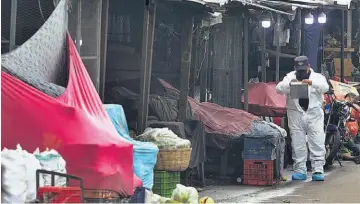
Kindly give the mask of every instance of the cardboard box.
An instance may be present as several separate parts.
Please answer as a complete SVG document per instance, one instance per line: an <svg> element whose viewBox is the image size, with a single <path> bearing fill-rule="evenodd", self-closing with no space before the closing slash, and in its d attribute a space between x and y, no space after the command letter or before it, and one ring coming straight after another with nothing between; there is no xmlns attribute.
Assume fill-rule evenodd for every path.
<svg viewBox="0 0 360 204"><path fill-rule="evenodd" d="M352 60L350 59L344 59L344 77L350 77L352 72ZM341 76L341 59L339 58L334 58L335 70L335 75L337 76Z"/></svg>

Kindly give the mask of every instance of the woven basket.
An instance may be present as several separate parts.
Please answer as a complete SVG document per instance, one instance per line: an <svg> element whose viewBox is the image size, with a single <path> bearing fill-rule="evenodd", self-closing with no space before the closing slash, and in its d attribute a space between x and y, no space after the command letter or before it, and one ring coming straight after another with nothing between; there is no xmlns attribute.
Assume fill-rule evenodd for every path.
<svg viewBox="0 0 360 204"><path fill-rule="evenodd" d="M191 155L192 148L187 148L185 149L174 149L168 150L164 149L160 149L157 158L157 162L155 166L155 170L176 171L182 171L186 170L189 166Z"/></svg>

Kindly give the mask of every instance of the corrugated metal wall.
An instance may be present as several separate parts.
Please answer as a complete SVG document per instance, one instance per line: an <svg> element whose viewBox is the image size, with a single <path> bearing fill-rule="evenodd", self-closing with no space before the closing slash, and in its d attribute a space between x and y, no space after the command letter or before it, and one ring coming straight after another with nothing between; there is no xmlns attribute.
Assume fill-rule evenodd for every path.
<svg viewBox="0 0 360 204"><path fill-rule="evenodd" d="M107 90L112 82L135 78L139 78L141 65L142 32L143 16L143 1L135 1L131 2L124 0L110 0L109 13L107 71L106 76ZM157 9L155 26L153 52L152 71L152 75L163 79L175 86L179 88L180 82L180 67L181 45L181 25L179 16L170 8L162 4Z"/></svg>
<svg viewBox="0 0 360 204"><path fill-rule="evenodd" d="M240 40L242 39L242 29L240 17L223 17L223 23L215 26L211 29L211 33L210 37L212 45L211 54L211 67L212 77L211 84L212 102L216 103L222 106L229 107L240 108L242 77L242 63L241 56L242 49Z"/></svg>

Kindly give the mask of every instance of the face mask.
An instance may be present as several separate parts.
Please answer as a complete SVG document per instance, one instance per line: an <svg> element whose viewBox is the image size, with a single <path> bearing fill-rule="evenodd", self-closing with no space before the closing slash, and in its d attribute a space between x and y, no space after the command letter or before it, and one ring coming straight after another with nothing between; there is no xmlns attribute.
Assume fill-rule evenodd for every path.
<svg viewBox="0 0 360 204"><path fill-rule="evenodd" d="M296 79L299 81L301 81L305 79L308 79L310 75L310 72L307 72L307 70L299 70L297 71L296 72Z"/></svg>

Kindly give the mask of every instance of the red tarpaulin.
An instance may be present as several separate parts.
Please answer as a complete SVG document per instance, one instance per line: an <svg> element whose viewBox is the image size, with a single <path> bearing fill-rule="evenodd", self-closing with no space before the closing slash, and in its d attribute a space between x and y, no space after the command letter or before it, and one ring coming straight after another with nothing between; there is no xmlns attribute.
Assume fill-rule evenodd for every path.
<svg viewBox="0 0 360 204"><path fill-rule="evenodd" d="M135 187L141 186L141 181L133 174L133 146L119 136L104 109L99 97L69 35L68 36L68 53L69 81L65 92L60 98L53 98L28 85L4 72L1 72L2 81L1 88L2 104L1 108L2 114L1 126L2 147L15 148L18 143L26 150L33 151L38 147L42 149L47 147L57 149L67 163L66 169L69 173L83 178L85 187L95 189L108 189L117 191L128 195L132 195Z"/></svg>
<svg viewBox="0 0 360 204"><path fill-rule="evenodd" d="M249 112L255 115L262 116L276 117L279 116L285 116L286 112L286 99L285 95L280 95L282 94L277 93L276 88L277 82L273 82L269 83L249 83L249 92L248 100L249 108ZM242 102L244 102L244 97L242 97Z"/></svg>
<svg viewBox="0 0 360 204"><path fill-rule="evenodd" d="M223 107L219 105L214 103L206 102L199 103L194 99L188 96L188 101L197 119L203 121L205 128L206 133L240 137L241 135L249 133L251 130L251 125L254 120L260 120L260 118L249 113L238 109ZM179 93L181 92L168 83L163 80L159 80L166 89L168 89Z"/></svg>

